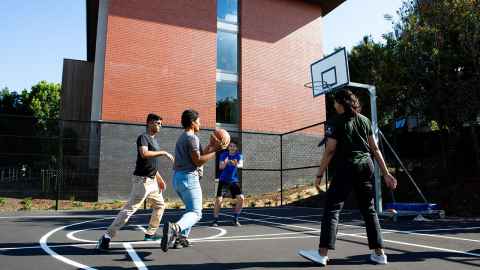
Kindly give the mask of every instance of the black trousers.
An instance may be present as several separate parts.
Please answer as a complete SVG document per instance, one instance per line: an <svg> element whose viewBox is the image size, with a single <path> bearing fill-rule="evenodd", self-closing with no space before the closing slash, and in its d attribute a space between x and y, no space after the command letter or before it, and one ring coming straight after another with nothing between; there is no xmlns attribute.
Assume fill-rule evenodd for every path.
<svg viewBox="0 0 480 270"><path fill-rule="evenodd" d="M366 224L366 229L368 240L369 249L384 248L380 225L376 211L374 207L373 165L373 162L370 158L368 161L359 165L349 164L344 164L336 168L336 174L327 192L327 197L322 220L319 248L335 249L335 245L339 219L339 215L344 205L345 201L353 190L355 194L360 211Z"/></svg>

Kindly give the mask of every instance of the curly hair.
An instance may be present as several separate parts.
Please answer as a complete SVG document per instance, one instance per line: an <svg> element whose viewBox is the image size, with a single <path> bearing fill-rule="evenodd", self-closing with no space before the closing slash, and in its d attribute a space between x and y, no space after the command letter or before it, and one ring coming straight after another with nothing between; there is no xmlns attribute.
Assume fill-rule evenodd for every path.
<svg viewBox="0 0 480 270"><path fill-rule="evenodd" d="M359 101L356 95L354 94L349 90L344 90L337 92L334 97L334 98L336 102L344 107L345 113L347 116L351 116L351 117L361 112L361 106Z"/></svg>

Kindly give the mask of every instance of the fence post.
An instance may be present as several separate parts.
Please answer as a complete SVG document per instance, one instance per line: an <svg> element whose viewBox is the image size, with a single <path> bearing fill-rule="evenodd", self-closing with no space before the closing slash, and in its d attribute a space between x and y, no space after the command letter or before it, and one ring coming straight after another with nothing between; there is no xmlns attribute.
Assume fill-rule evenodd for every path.
<svg viewBox="0 0 480 270"><path fill-rule="evenodd" d="M60 190L60 179L58 178L62 177L63 179L63 130L64 124L62 119L59 119L59 148L57 166L58 167L55 179L56 181L56 195L55 210L58 210L59 206Z"/></svg>
<svg viewBox="0 0 480 270"><path fill-rule="evenodd" d="M280 183L281 187L280 194L280 206L283 206L283 134L281 134L280 137Z"/></svg>

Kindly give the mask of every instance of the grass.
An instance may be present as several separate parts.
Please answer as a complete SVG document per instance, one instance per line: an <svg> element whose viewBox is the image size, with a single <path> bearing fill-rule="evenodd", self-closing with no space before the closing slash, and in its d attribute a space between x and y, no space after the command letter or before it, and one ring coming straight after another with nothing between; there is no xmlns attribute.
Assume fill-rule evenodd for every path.
<svg viewBox="0 0 480 270"><path fill-rule="evenodd" d="M21 209L24 210L31 210L33 205L33 201L31 197L27 197L25 198L21 201L22 207Z"/></svg>
<svg viewBox="0 0 480 270"><path fill-rule="evenodd" d="M73 201L72 204L72 206L76 208L80 208L83 207L84 204L82 202L78 201Z"/></svg>
<svg viewBox="0 0 480 270"><path fill-rule="evenodd" d="M12 212L22 210L48 210L55 209L55 200L49 199L44 199L27 197L22 199L12 198L4 198L0 197L0 212ZM122 208L126 201L117 200L119 199L106 202L77 201L75 196L69 194L64 200L59 200L59 209L62 210L82 209L87 210L118 210ZM260 194L246 194L245 207L271 207L280 205L280 194L275 192ZM303 186L300 188L292 188L284 190L283 203L288 204L300 199L304 199L312 194L317 194L311 186ZM166 199L166 208L175 209L183 208L183 204L177 197ZM215 198L205 198L203 202L204 208L213 208ZM236 199L224 198L223 207L235 207Z"/></svg>

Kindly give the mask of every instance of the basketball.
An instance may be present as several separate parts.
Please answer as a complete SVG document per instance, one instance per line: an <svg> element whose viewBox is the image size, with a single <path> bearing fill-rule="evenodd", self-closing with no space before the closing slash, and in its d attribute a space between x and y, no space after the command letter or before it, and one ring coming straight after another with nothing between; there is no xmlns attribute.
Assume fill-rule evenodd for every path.
<svg viewBox="0 0 480 270"><path fill-rule="evenodd" d="M226 149L228 146L230 142L230 136L228 132L224 129L222 129L218 128L220 129L215 129L214 133L213 131L213 136L217 138L220 142L220 145L222 149Z"/></svg>

